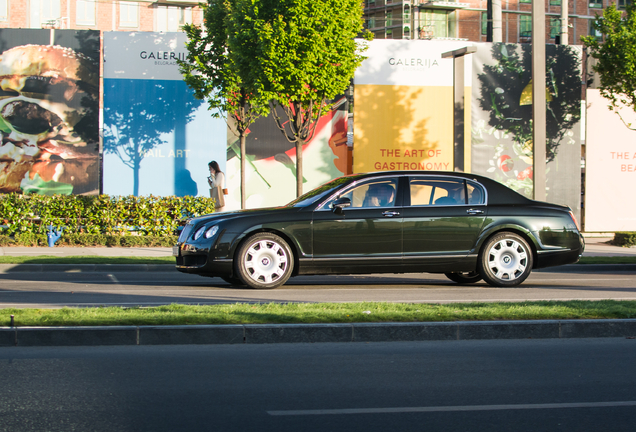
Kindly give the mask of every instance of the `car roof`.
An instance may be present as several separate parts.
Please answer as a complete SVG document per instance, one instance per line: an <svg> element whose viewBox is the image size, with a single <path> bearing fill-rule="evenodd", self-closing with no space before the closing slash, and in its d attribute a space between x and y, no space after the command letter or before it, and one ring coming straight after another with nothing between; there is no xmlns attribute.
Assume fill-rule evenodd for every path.
<svg viewBox="0 0 636 432"><path fill-rule="evenodd" d="M355 177L362 179L370 177L385 176L420 176L439 177L458 178L472 180L484 186L488 192L488 203L496 205L515 204L530 204L532 200L511 189L505 185L495 180L476 174L460 172L442 171L383 171L352 174L346 177Z"/></svg>

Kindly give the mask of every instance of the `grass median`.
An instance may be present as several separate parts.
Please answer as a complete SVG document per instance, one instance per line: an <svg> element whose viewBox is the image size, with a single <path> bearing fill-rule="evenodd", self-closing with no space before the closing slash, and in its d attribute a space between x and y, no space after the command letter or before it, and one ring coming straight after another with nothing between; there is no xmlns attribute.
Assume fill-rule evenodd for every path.
<svg viewBox="0 0 636 432"><path fill-rule="evenodd" d="M177 304L155 307L109 307L42 309L22 309L12 308L0 310L0 327L10 326L12 314L15 326L76 326L159 325L245 324L346 323L485 321L559 319L605 319L636 318L636 301L622 301L604 300L600 301L541 301L509 303L455 303L447 304L370 302L352 303L262 303L256 304L244 303L202 306Z"/></svg>

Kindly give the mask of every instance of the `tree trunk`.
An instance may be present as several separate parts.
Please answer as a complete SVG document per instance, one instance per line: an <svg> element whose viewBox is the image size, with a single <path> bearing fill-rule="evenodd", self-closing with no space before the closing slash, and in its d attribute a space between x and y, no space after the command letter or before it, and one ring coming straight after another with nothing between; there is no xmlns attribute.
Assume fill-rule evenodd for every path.
<svg viewBox="0 0 636 432"><path fill-rule="evenodd" d="M247 192L246 189L246 139L244 131L240 133L240 185L241 205L241 209L245 209Z"/></svg>
<svg viewBox="0 0 636 432"><path fill-rule="evenodd" d="M304 140L297 138L296 143L296 167L297 189L297 197L300 197L303 193L303 181L302 158L302 152Z"/></svg>

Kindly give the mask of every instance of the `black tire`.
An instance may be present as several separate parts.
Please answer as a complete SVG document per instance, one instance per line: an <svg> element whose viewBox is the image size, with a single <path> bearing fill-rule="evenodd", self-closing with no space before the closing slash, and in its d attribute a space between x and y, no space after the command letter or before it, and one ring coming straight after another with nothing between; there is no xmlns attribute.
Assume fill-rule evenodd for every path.
<svg viewBox="0 0 636 432"><path fill-rule="evenodd" d="M483 278L489 285L497 287L510 287L519 285L528 277L532 270L533 262L533 255L532 250L526 241L519 235L509 232L502 232L495 235L488 240L483 247L479 258L478 265L479 272Z"/></svg>
<svg viewBox="0 0 636 432"><path fill-rule="evenodd" d="M234 286L243 286L243 282L237 277L229 277L221 276L220 278L227 283Z"/></svg>
<svg viewBox="0 0 636 432"><path fill-rule="evenodd" d="M471 272L463 272L445 273L445 276L452 281L462 284L470 284L478 282L482 280L482 276L476 270Z"/></svg>
<svg viewBox="0 0 636 432"><path fill-rule="evenodd" d="M294 257L288 244L279 236L269 233L258 233L247 239L240 247L235 259L236 274L243 284L255 289L272 289L283 285L291 275L294 263Z"/></svg>

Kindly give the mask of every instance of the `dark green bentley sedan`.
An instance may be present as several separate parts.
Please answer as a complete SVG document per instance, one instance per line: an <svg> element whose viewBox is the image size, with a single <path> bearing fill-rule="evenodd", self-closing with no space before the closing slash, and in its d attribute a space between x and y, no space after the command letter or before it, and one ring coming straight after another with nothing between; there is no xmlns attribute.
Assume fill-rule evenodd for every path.
<svg viewBox="0 0 636 432"><path fill-rule="evenodd" d="M472 174L445 172L394 171L350 175L335 179L282 207L217 213L188 220L173 251L179 271L220 278L232 284L261 289L276 288L295 275L430 272L443 273L451 280L460 283L473 283L483 280L496 287L516 286L524 281L533 269L575 263L583 253L584 243L574 216L568 207L530 200L494 180Z"/></svg>

